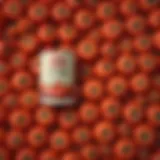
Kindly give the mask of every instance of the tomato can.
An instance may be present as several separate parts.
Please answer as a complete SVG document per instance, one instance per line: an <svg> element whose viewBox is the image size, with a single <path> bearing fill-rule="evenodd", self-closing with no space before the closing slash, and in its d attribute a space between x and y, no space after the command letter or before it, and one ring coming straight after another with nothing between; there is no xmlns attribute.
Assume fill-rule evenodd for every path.
<svg viewBox="0 0 160 160"><path fill-rule="evenodd" d="M75 74L76 63L75 59L74 54L71 50L67 49L56 49L58 50L50 49L46 49L48 50L43 50L40 55L40 76L39 80L40 92L40 100L41 104L57 107L65 106L69 106L73 104L76 100L76 96L75 90L76 88L75 83L76 79Z"/></svg>

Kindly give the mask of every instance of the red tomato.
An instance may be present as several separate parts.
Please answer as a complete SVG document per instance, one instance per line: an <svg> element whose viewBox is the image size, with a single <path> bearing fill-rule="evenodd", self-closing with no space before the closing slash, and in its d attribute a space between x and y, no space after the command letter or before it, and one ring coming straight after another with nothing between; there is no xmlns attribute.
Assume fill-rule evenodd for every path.
<svg viewBox="0 0 160 160"><path fill-rule="evenodd" d="M10 123L12 127L19 129L25 129L29 126L30 122L31 119L29 118L31 118L28 112L27 112L23 110L18 110L11 112L9 119L9 123Z"/></svg>
<svg viewBox="0 0 160 160"><path fill-rule="evenodd" d="M16 153L16 155L15 159L18 160L25 160L23 159L35 160L36 155L35 151L31 150L33 149L27 148L23 148L25 149L18 150L20 151Z"/></svg>
<svg viewBox="0 0 160 160"><path fill-rule="evenodd" d="M151 160L159 160L160 158L160 150L158 150L151 155Z"/></svg>
<svg viewBox="0 0 160 160"><path fill-rule="evenodd" d="M156 32L153 34L152 42L155 48L159 50L160 48L159 42L160 40L160 31Z"/></svg>
<svg viewBox="0 0 160 160"><path fill-rule="evenodd" d="M33 4L32 4L29 9L28 14L29 18L33 21L37 22L41 22L45 21L47 17L47 11L48 13L47 8L43 3L37 2Z"/></svg>
<svg viewBox="0 0 160 160"><path fill-rule="evenodd" d="M152 78L152 82L154 87L159 90L160 90L160 74L154 74Z"/></svg>
<svg viewBox="0 0 160 160"><path fill-rule="evenodd" d="M150 156L150 150L142 147L142 148L139 149L138 147L136 159L137 158L140 160L145 160L149 158Z"/></svg>
<svg viewBox="0 0 160 160"><path fill-rule="evenodd" d="M127 139L121 139L119 140L118 140L114 147L115 153L118 159L119 158L125 160L129 160L133 158L135 153L135 146L131 140Z"/></svg>
<svg viewBox="0 0 160 160"><path fill-rule="evenodd" d="M40 107L36 110L35 117L36 120L39 125L45 126L49 126L53 124L54 124L56 115L55 116L56 112L53 111L55 110L51 110L53 109L48 107L48 106L42 106Z"/></svg>
<svg viewBox="0 0 160 160"><path fill-rule="evenodd" d="M129 137L130 138L132 134L132 130L133 130L130 124L126 123L126 121L123 122L123 120L118 126L117 128L118 132L119 135L124 138Z"/></svg>
<svg viewBox="0 0 160 160"><path fill-rule="evenodd" d="M144 10L147 11L154 8L154 6L155 8L157 4L158 6L158 0L140 0L139 3L140 7Z"/></svg>
<svg viewBox="0 0 160 160"><path fill-rule="evenodd" d="M106 78L111 76L114 72L114 67L113 62L108 60L103 60L101 59L97 62L96 63L94 69L95 74L99 77L102 78Z"/></svg>
<svg viewBox="0 0 160 160"><path fill-rule="evenodd" d="M100 50L101 53L104 58L108 59L109 58L113 58L117 56L117 49L114 43L113 42L111 43L107 43L109 42L102 44Z"/></svg>
<svg viewBox="0 0 160 160"><path fill-rule="evenodd" d="M121 105L118 99L117 99L110 97L106 97L108 98L104 98L100 105L101 107L100 109L101 113L105 119L112 120L112 121L118 119L120 115L120 109Z"/></svg>
<svg viewBox="0 0 160 160"><path fill-rule="evenodd" d="M88 10L83 10L85 9L81 10L80 10L75 14L74 19L74 23L77 28L81 30L85 30L91 28L94 23L94 19L92 13Z"/></svg>
<svg viewBox="0 0 160 160"><path fill-rule="evenodd" d="M19 46L22 51L24 51L25 54L29 54L29 55L33 53L33 50L34 52L36 48L37 50L38 42L37 38L33 35L28 35L30 34L26 35L22 36L22 37L19 42Z"/></svg>
<svg viewBox="0 0 160 160"><path fill-rule="evenodd" d="M108 82L106 86L106 90L114 96L122 96L126 93L127 89L128 85L127 87L127 83L126 79L122 78L124 77L117 76L115 76L111 78Z"/></svg>
<svg viewBox="0 0 160 160"><path fill-rule="evenodd" d="M81 65L80 68L80 78L83 80L89 79L92 75L93 71L92 73L92 65L86 64L88 63L83 63L82 65L80 64Z"/></svg>
<svg viewBox="0 0 160 160"><path fill-rule="evenodd" d="M105 122L106 121L101 121L103 122L99 122L98 125L97 123L94 129L94 133L96 140L100 143L105 143L103 144L110 142L112 142L114 140L115 136L115 129L113 125L113 124Z"/></svg>
<svg viewBox="0 0 160 160"><path fill-rule="evenodd" d="M75 111L69 110L64 110L66 111L61 111L59 115L59 122L61 127L65 129L71 129L76 126L78 122L77 113Z"/></svg>
<svg viewBox="0 0 160 160"><path fill-rule="evenodd" d="M5 160L9 160L10 158L9 159L10 155L7 149L6 149L2 147L0 147L0 159Z"/></svg>
<svg viewBox="0 0 160 160"><path fill-rule="evenodd" d="M89 144L85 146L81 149L81 153L84 159L87 160L98 160L99 158L99 153L96 146L91 144Z"/></svg>
<svg viewBox="0 0 160 160"><path fill-rule="evenodd" d="M104 24L102 27L102 28L101 32L102 30L102 36L103 34L104 38L112 40L112 39L116 39L119 38L123 31L123 26L121 22L121 21L114 19L116 20L112 20L105 23Z"/></svg>
<svg viewBox="0 0 160 160"><path fill-rule="evenodd" d="M4 95L8 92L9 88L8 80L3 78L0 78L0 97Z"/></svg>
<svg viewBox="0 0 160 160"><path fill-rule="evenodd" d="M143 116L143 110L141 106L139 105L141 104L136 103L131 101L130 103L129 101L128 105L127 103L124 109L124 119L130 124L136 124L140 122L142 120Z"/></svg>
<svg viewBox="0 0 160 160"><path fill-rule="evenodd" d="M82 1L80 0L66 0L66 1L68 5L71 9L76 9L80 7L82 3Z"/></svg>
<svg viewBox="0 0 160 160"><path fill-rule="evenodd" d="M28 6L31 2L31 0L19 0L19 4L20 3L24 6Z"/></svg>
<svg viewBox="0 0 160 160"><path fill-rule="evenodd" d="M41 152L39 157L41 157L38 159L43 160L58 160L58 157L56 153L52 151L54 150L51 149L47 149L45 150L42 152Z"/></svg>
<svg viewBox="0 0 160 160"><path fill-rule="evenodd" d="M121 39L118 43L118 47L120 51L125 52L131 52L133 48L132 39L130 38L123 38L125 39Z"/></svg>
<svg viewBox="0 0 160 160"><path fill-rule="evenodd" d="M79 112L81 120L85 123L92 123L96 121L98 119L99 113L97 106L95 104L88 102L84 102L80 107Z"/></svg>
<svg viewBox="0 0 160 160"><path fill-rule="evenodd" d="M51 134L50 141L51 148L52 148L57 151L65 150L66 149L70 146L70 142L68 133L65 132L61 130L58 130L56 131Z"/></svg>
<svg viewBox="0 0 160 160"><path fill-rule="evenodd" d="M84 97L90 100L99 100L101 97L103 92L103 88L101 83L100 81L95 79L96 80L89 80L84 83L83 90Z"/></svg>
<svg viewBox="0 0 160 160"><path fill-rule="evenodd" d="M47 139L46 138L47 134L45 130L46 129L44 129L40 127L36 127L38 126L31 128L31 129L28 133L28 143L32 146L36 148L43 147L45 143L45 142Z"/></svg>
<svg viewBox="0 0 160 160"><path fill-rule="evenodd" d="M118 70L123 74L128 74L126 75L130 74L134 73L134 72L136 68L136 62L134 57L129 55L122 55L117 61L116 65Z"/></svg>
<svg viewBox="0 0 160 160"><path fill-rule="evenodd" d="M4 4L4 12L6 16L10 18L15 19L19 18L21 13L21 8L22 10L20 3L16 0L14 0L10 1L12 0L8 1Z"/></svg>
<svg viewBox="0 0 160 160"><path fill-rule="evenodd" d="M158 28L157 29L160 27L160 13L159 9L155 10L154 10L150 13L148 21L150 26L154 29Z"/></svg>
<svg viewBox="0 0 160 160"><path fill-rule="evenodd" d="M19 71L21 72L16 72L13 76L12 81L13 87L17 90L24 90L32 86L33 84L33 80L31 76L31 75L24 71Z"/></svg>
<svg viewBox="0 0 160 160"><path fill-rule="evenodd" d="M103 144L105 145L99 144L101 145L97 147L99 148L101 157L106 158L104 160L107 158L108 159L112 159L114 155L113 154L112 148L113 149L111 144Z"/></svg>
<svg viewBox="0 0 160 160"><path fill-rule="evenodd" d="M3 61L0 61L0 76L5 76L9 71L9 66L7 65L8 64Z"/></svg>
<svg viewBox="0 0 160 160"><path fill-rule="evenodd" d="M93 60L97 55L97 47L95 43L96 42L93 42L89 40L82 40L84 41L80 41L78 44L77 49L78 56L83 59L89 61L89 60Z"/></svg>
<svg viewBox="0 0 160 160"><path fill-rule="evenodd" d="M62 159L65 160L81 160L82 158L78 152L68 152L66 153L65 153Z"/></svg>
<svg viewBox="0 0 160 160"><path fill-rule="evenodd" d="M23 133L20 133L22 132L11 130L13 131L8 132L6 136L6 143L8 147L8 148L16 150L17 149L18 149L23 146L24 142L24 138Z"/></svg>
<svg viewBox="0 0 160 160"><path fill-rule="evenodd" d="M56 34L56 30L54 26L50 24L43 24L43 26L42 24L38 30L37 35L40 39L42 42L48 42L46 43L51 42L55 39Z"/></svg>
<svg viewBox="0 0 160 160"><path fill-rule="evenodd" d="M97 8L96 12L97 16L100 20L104 20L113 18L115 16L116 12L116 7L114 3L110 2L99 2Z"/></svg>
<svg viewBox="0 0 160 160"><path fill-rule="evenodd" d="M128 16L135 15L137 13L138 9L137 3L133 0L126 0L122 1L122 3L120 5L120 10L123 15L124 16Z"/></svg>
<svg viewBox="0 0 160 160"><path fill-rule="evenodd" d="M135 15L135 16L129 18L126 23L126 28L129 33L134 36L135 35L137 35L144 32L145 28L145 22L144 18L139 15Z"/></svg>
<svg viewBox="0 0 160 160"><path fill-rule="evenodd" d="M2 124L3 125L5 121L6 117L6 113L7 114L4 107L2 106L0 109L0 126Z"/></svg>
<svg viewBox="0 0 160 160"><path fill-rule="evenodd" d="M35 55L37 56L32 57L32 59L30 59L29 66L30 71L34 74L37 75L39 72L39 56Z"/></svg>
<svg viewBox="0 0 160 160"><path fill-rule="evenodd" d="M65 24L61 26L58 31L58 35L60 39L64 42L70 42L74 40L77 35L77 32L75 28L73 28L75 27L69 24Z"/></svg>
<svg viewBox="0 0 160 160"><path fill-rule="evenodd" d="M6 133L4 129L2 128L0 128L0 144L1 146L4 142L6 138Z"/></svg>
<svg viewBox="0 0 160 160"><path fill-rule="evenodd" d="M24 108L29 108L27 109L34 107L38 104L39 100L38 93L36 91L32 90L28 90L26 91L21 94L21 95L19 100L21 104Z"/></svg>
<svg viewBox="0 0 160 160"><path fill-rule="evenodd" d="M151 47L151 40L149 36L147 35L143 35L136 37L134 41L134 47L136 50L140 52L144 51L148 51Z"/></svg>
<svg viewBox="0 0 160 160"><path fill-rule="evenodd" d="M137 144L138 145L145 147L147 147L153 144L154 144L155 136L154 130L149 126L145 124L141 124L143 125L140 125L135 128L133 137L135 141Z"/></svg>
<svg viewBox="0 0 160 160"><path fill-rule="evenodd" d="M151 89L148 94L147 97L148 100L152 103L156 103L160 101L160 90L155 89Z"/></svg>
<svg viewBox="0 0 160 160"><path fill-rule="evenodd" d="M91 138L91 134L89 128L85 126L78 126L80 127L76 127L73 131L72 136L75 143L81 145L88 143Z"/></svg>
<svg viewBox="0 0 160 160"><path fill-rule="evenodd" d="M96 7L98 5L99 1L100 0L86 0L86 4L90 7Z"/></svg>
<svg viewBox="0 0 160 160"><path fill-rule="evenodd" d="M149 80L147 76L148 75L146 75L142 73L139 73L135 75L132 77L130 84L131 82L131 88L134 92L138 93L136 92L140 92L141 93L146 91L149 87L150 83L149 84Z"/></svg>
<svg viewBox="0 0 160 160"><path fill-rule="evenodd" d="M22 52L18 53L20 52L13 54L10 59L10 63L11 67L12 67L17 70L22 69L25 65L27 60L26 57L23 52L21 53Z"/></svg>
<svg viewBox="0 0 160 160"><path fill-rule="evenodd" d="M99 42L100 40L101 34L100 36L100 31L99 27L93 29L86 35L86 39L91 40L89 41Z"/></svg>
<svg viewBox="0 0 160 160"><path fill-rule="evenodd" d="M53 20L60 21L68 20L70 18L71 14L72 14L70 9L69 8L66 4L65 2L58 2L55 4L54 5L51 10L51 16Z"/></svg>
<svg viewBox="0 0 160 160"><path fill-rule="evenodd" d="M160 125L160 105L158 104L153 105L151 104L147 110L147 119L149 120L150 124L156 127L159 127Z"/></svg>

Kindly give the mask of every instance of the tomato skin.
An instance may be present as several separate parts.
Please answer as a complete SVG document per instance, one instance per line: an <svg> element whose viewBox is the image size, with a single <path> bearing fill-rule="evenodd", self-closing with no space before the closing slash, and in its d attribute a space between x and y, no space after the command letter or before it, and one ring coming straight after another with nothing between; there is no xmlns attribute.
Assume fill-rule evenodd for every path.
<svg viewBox="0 0 160 160"><path fill-rule="evenodd" d="M144 147L148 147L151 146L154 142L155 138L155 134L154 130L148 125L146 124L142 124L138 126L137 126L134 131L134 137L135 143L138 143L136 144Z"/></svg>
<svg viewBox="0 0 160 160"><path fill-rule="evenodd" d="M3 145L5 141L6 137L5 130L2 128L0 128L0 145Z"/></svg>
<svg viewBox="0 0 160 160"><path fill-rule="evenodd" d="M28 134L28 143L35 148L39 148L45 145L45 141L46 141L47 134L45 130L46 129L44 129L41 127L36 126L36 127L31 128Z"/></svg>
<svg viewBox="0 0 160 160"><path fill-rule="evenodd" d="M82 1L80 0L66 0L67 4L70 8L74 10L79 8L82 4Z"/></svg>
<svg viewBox="0 0 160 160"><path fill-rule="evenodd" d="M130 124L126 123L126 121L122 121L118 126L117 130L118 128L118 134L121 135L119 136L124 138L129 137L129 139L132 135L132 128Z"/></svg>
<svg viewBox="0 0 160 160"><path fill-rule="evenodd" d="M50 144L51 148L52 148L56 151L61 151L65 150L70 146L70 142L68 133L65 132L61 130L58 130L56 131L52 133L51 132L50 140Z"/></svg>
<svg viewBox="0 0 160 160"><path fill-rule="evenodd" d="M56 112L47 106L42 106L36 110L35 116L36 122L40 125L44 126L48 126L52 125L55 121L56 114L55 116L55 114Z"/></svg>
<svg viewBox="0 0 160 160"><path fill-rule="evenodd" d="M109 81L106 86L106 90L112 95L115 96L119 97L117 96L122 96L126 93L127 89L128 86L126 85L128 85L125 78L118 76L119 77L115 76L113 77L109 80Z"/></svg>
<svg viewBox="0 0 160 160"><path fill-rule="evenodd" d="M21 109L11 112L9 119L9 122L11 126L19 130L22 130L27 128L30 124L30 122L31 118L29 113L23 110L19 110Z"/></svg>
<svg viewBox="0 0 160 160"><path fill-rule="evenodd" d="M79 67L80 72L80 76L82 80L86 80L90 79L91 76L92 78L93 73L92 69L92 65L85 63L81 64L83 65L80 64L80 69Z"/></svg>
<svg viewBox="0 0 160 160"><path fill-rule="evenodd" d="M33 57L29 62L29 67L28 65L30 72L31 70L31 73L35 74L33 75L38 75L39 73L39 57L37 55Z"/></svg>
<svg viewBox="0 0 160 160"><path fill-rule="evenodd" d="M133 158L135 153L135 146L131 140L127 139L121 139L119 140L118 140L114 147L114 150L117 157L118 158L126 160L129 160Z"/></svg>
<svg viewBox="0 0 160 160"><path fill-rule="evenodd" d="M108 123L104 122L106 121L101 121L103 122L99 122L98 125L97 123L94 129L94 133L96 140L100 143L108 143L113 141L115 137L115 129L113 125L114 124Z"/></svg>
<svg viewBox="0 0 160 160"><path fill-rule="evenodd" d="M0 78L0 97L6 94L9 90L8 80L4 78Z"/></svg>
<svg viewBox="0 0 160 160"><path fill-rule="evenodd" d="M81 126L77 127L73 130L72 137L75 144L83 145L87 143L88 143L91 138L91 133L88 127L84 126Z"/></svg>
<svg viewBox="0 0 160 160"><path fill-rule="evenodd" d="M18 150L20 151L16 153L16 160L22 160L26 159L35 160L36 156L35 150L34 152L33 149L28 148L24 148L20 150Z"/></svg>
<svg viewBox="0 0 160 160"><path fill-rule="evenodd" d="M10 159L10 155L7 149L3 147L0 147L0 156L2 160L9 160Z"/></svg>
<svg viewBox="0 0 160 160"><path fill-rule="evenodd" d="M89 100L99 100L101 97L103 92L103 88L100 82L101 81L95 80L90 80L86 81L83 87L83 91L84 97L85 97Z"/></svg>
<svg viewBox="0 0 160 160"><path fill-rule="evenodd" d="M77 113L75 111L69 110L67 111L61 111L59 115L59 123L62 128L67 129L71 129L75 127L78 123Z"/></svg>
<svg viewBox="0 0 160 160"><path fill-rule="evenodd" d="M132 39L127 37L123 39L118 42L118 49L122 52L131 52L133 48Z"/></svg>
<svg viewBox="0 0 160 160"><path fill-rule="evenodd" d="M151 0L153 1L147 0L140 0L139 4L142 10L146 11L146 12L150 10L155 8L156 6L157 4L158 6L158 1L156 0Z"/></svg>
<svg viewBox="0 0 160 160"><path fill-rule="evenodd" d="M9 68L5 62L4 61L0 61L0 76L6 76L9 72Z"/></svg>
<svg viewBox="0 0 160 160"><path fill-rule="evenodd" d="M160 75L158 74L154 74L152 78L152 83L155 88L155 89L160 90Z"/></svg>
<svg viewBox="0 0 160 160"><path fill-rule="evenodd" d="M116 9L115 4L114 4L111 2L100 2L97 7L96 14L99 19L102 20L110 19L114 17L116 13Z"/></svg>
<svg viewBox="0 0 160 160"><path fill-rule="evenodd" d="M13 87L17 90L24 90L32 86L33 84L33 80L31 76L27 72L23 71L19 72L16 72L13 76L12 81Z"/></svg>
<svg viewBox="0 0 160 160"><path fill-rule="evenodd" d="M94 70L95 74L99 77L102 78L106 78L110 76L114 73L114 67L113 62L108 60L109 61L100 59L95 65Z"/></svg>
<svg viewBox="0 0 160 160"><path fill-rule="evenodd" d="M94 23L94 21L92 13L90 11L83 9L84 10L79 10L81 11L77 12L74 18L74 23L77 29L81 30L85 30L91 28Z"/></svg>
<svg viewBox="0 0 160 160"><path fill-rule="evenodd" d="M63 159L64 160L76 160L74 159L78 160L82 160L80 159L82 158L79 153L73 152L68 152L64 154Z"/></svg>
<svg viewBox="0 0 160 160"><path fill-rule="evenodd" d="M150 26L154 29L158 29L159 26L160 28L160 11L157 9L158 10L154 10L150 13L148 22Z"/></svg>
<svg viewBox="0 0 160 160"><path fill-rule="evenodd" d="M7 133L6 137L6 141L7 145L10 149L14 149L14 150L18 149L23 146L24 142L24 137L22 133L18 131L13 131L15 130L11 131L8 133Z"/></svg>
<svg viewBox="0 0 160 160"><path fill-rule="evenodd" d="M87 124L93 123L98 119L99 113L98 109L97 109L96 105L95 105L92 103L88 102L84 102L80 107L79 112L81 120L85 123L89 123Z"/></svg>
<svg viewBox="0 0 160 160"><path fill-rule="evenodd" d="M159 104L152 104L154 105L151 104L148 108L146 114L147 114L147 118L150 124L155 127L159 127L160 123L160 115L159 117L160 113L160 109Z"/></svg>
<svg viewBox="0 0 160 160"><path fill-rule="evenodd" d="M151 160L159 160L160 156L160 150L158 150L154 152L151 156Z"/></svg>
<svg viewBox="0 0 160 160"><path fill-rule="evenodd" d="M101 105L100 111L101 109L101 113L105 119L114 121L115 120L119 118L120 114L120 107L121 105L119 100L111 97L106 97L108 98L104 98L101 102L101 103L100 107Z"/></svg>
<svg viewBox="0 0 160 160"><path fill-rule="evenodd" d="M47 160L51 159L54 160L58 160L58 156L55 152L54 153L52 149L47 149L45 150L40 154L39 159L42 160Z"/></svg>
<svg viewBox="0 0 160 160"><path fill-rule="evenodd" d="M159 50L160 48L159 44L160 36L160 31L156 32L153 34L152 41L154 47Z"/></svg>

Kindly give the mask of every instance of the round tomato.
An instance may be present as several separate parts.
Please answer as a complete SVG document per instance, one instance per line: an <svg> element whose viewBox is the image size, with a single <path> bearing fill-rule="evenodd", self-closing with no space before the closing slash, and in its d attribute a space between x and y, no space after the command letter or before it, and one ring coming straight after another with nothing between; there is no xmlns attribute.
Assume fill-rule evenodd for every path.
<svg viewBox="0 0 160 160"><path fill-rule="evenodd" d="M160 90L155 89L151 89L148 94L147 97L148 100L152 103L156 103L160 101Z"/></svg>
<svg viewBox="0 0 160 160"><path fill-rule="evenodd" d="M147 11L154 8L154 6L155 8L157 4L158 6L158 0L140 0L139 3L140 7L144 10Z"/></svg>
<svg viewBox="0 0 160 160"><path fill-rule="evenodd" d="M137 36L134 41L133 43L134 45L135 50L136 50L141 53L143 51L148 51L151 47L151 38L147 35L140 35L142 36Z"/></svg>
<svg viewBox="0 0 160 160"><path fill-rule="evenodd" d="M85 146L81 149L81 153L84 159L87 160L98 160L99 158L99 153L97 149L97 146L90 144L89 144Z"/></svg>
<svg viewBox="0 0 160 160"><path fill-rule="evenodd" d="M129 55L125 56L127 55L122 55L122 57L121 55L117 61L116 65L118 70L123 74L128 74L126 75L130 74L134 73L134 72L136 68L136 62L134 57Z"/></svg>
<svg viewBox="0 0 160 160"><path fill-rule="evenodd" d="M119 38L123 31L123 26L120 20L115 20L117 19L113 20L112 20L105 23L104 24L102 27L102 28L101 32L102 30L102 36L103 34L104 38L112 40L112 39L116 39Z"/></svg>
<svg viewBox="0 0 160 160"><path fill-rule="evenodd" d="M95 79L96 80L89 80L84 83L83 90L84 97L90 100L99 100L101 97L103 92L103 88L101 83L100 81Z"/></svg>
<svg viewBox="0 0 160 160"><path fill-rule="evenodd" d="M8 92L9 88L8 80L3 78L0 78L0 97L4 95Z"/></svg>
<svg viewBox="0 0 160 160"><path fill-rule="evenodd" d="M138 126L137 126L134 131L133 135L134 141L135 139L136 144L144 147L147 147L153 144L155 139L155 133L153 129L149 126L145 124L143 124Z"/></svg>
<svg viewBox="0 0 160 160"><path fill-rule="evenodd" d="M18 149L23 146L24 142L24 138L23 133L20 133L22 132L11 130L13 131L8 132L6 136L6 143L8 148L16 150L17 149Z"/></svg>
<svg viewBox="0 0 160 160"><path fill-rule="evenodd" d="M19 71L21 72L17 72L13 75L12 82L14 89L19 90L24 90L32 86L33 84L33 80L31 76L31 75L24 71Z"/></svg>
<svg viewBox="0 0 160 160"><path fill-rule="evenodd" d="M36 159L36 155L35 151L31 150L33 149L27 148L23 148L25 149L18 150L20 151L16 153L15 159L18 160L27 160L25 159L30 160L35 160Z"/></svg>
<svg viewBox="0 0 160 160"><path fill-rule="evenodd" d="M51 134L50 140L50 144L51 148L52 148L57 151L65 150L66 149L70 146L70 142L68 133L65 132L61 130L58 130L54 132Z"/></svg>
<svg viewBox="0 0 160 160"><path fill-rule="evenodd" d="M83 59L88 61L91 60L95 59L95 58L97 55L97 50L96 43L89 40L82 40L84 41L80 41L78 44L77 49L78 56Z"/></svg>
<svg viewBox="0 0 160 160"><path fill-rule="evenodd" d="M22 9L20 3L16 0L14 0L10 1L12 0L8 1L4 4L4 12L7 17L14 19L16 19L20 17L21 11Z"/></svg>
<svg viewBox="0 0 160 160"><path fill-rule="evenodd" d="M100 20L104 20L113 18L115 16L116 12L116 7L114 3L110 2L99 2L97 8L96 12L97 16Z"/></svg>
<svg viewBox="0 0 160 160"><path fill-rule="evenodd" d="M8 64L3 61L0 61L0 76L4 76L8 74L7 73L9 72L9 66L7 65Z"/></svg>
<svg viewBox="0 0 160 160"><path fill-rule="evenodd" d="M103 57L103 58L108 59L108 58L112 58L116 57L117 53L117 49L115 44L112 42L113 43L108 42L103 44L102 44L100 48L100 51Z"/></svg>
<svg viewBox="0 0 160 160"><path fill-rule="evenodd" d="M149 120L150 124L156 127L159 127L160 125L160 105L158 104L153 104L152 106L152 104L148 107L147 112L147 119Z"/></svg>
<svg viewBox="0 0 160 160"><path fill-rule="evenodd" d="M11 112L9 119L9 123L10 123L12 127L19 129L25 129L29 126L31 118L29 113L23 110L18 110Z"/></svg>
<svg viewBox="0 0 160 160"><path fill-rule="evenodd" d="M80 107L79 112L81 120L85 123L92 123L96 121L98 119L99 113L98 109L96 105L90 102L84 102Z"/></svg>
<svg viewBox="0 0 160 160"><path fill-rule="evenodd" d="M54 110L51 110L53 109L48 107L48 106L43 106L39 107L36 111L35 116L35 118L38 124L44 126L48 126L52 125L55 121L55 117L56 117Z"/></svg>
<svg viewBox="0 0 160 160"><path fill-rule="evenodd" d="M38 22L42 22L46 20L47 16L47 11L48 13L47 8L43 3L37 2L33 4L32 4L29 9L28 13L29 17L32 21Z"/></svg>
<svg viewBox="0 0 160 160"><path fill-rule="evenodd" d="M105 119L112 120L112 121L118 119L120 115L120 110L121 104L119 100L111 97L106 97L108 98L104 98L100 105L101 107L100 109L101 113Z"/></svg>
<svg viewBox="0 0 160 160"><path fill-rule="evenodd" d="M72 135L74 142L75 143L81 145L88 143L91 138L91 134L89 128L85 126L78 126L80 127L76 127L73 131Z"/></svg>
<svg viewBox="0 0 160 160"><path fill-rule="evenodd" d="M38 159L43 160L58 160L58 157L56 153L51 149L47 149L45 150L44 150L41 152L39 157L41 157Z"/></svg>
<svg viewBox="0 0 160 160"><path fill-rule="evenodd" d="M62 128L67 129L71 129L76 126L78 122L77 113L76 112L71 110L66 110L68 111L61 111L59 115L59 123Z"/></svg>
<svg viewBox="0 0 160 160"><path fill-rule="evenodd" d="M30 109L28 108L33 108L34 107L38 104L39 100L38 93L36 91L32 90L28 90L22 93L19 100L22 106L22 107L26 108Z"/></svg>
<svg viewBox="0 0 160 160"><path fill-rule="evenodd" d="M147 76L148 75L146 75L142 73L137 73L139 74L134 75L131 80L131 89L135 92L144 92L149 88L150 82L149 84L149 80Z"/></svg>
<svg viewBox="0 0 160 160"><path fill-rule="evenodd" d="M115 76L111 78L108 82L106 86L106 90L114 96L121 96L125 94L127 90L127 83L126 79L122 78L124 77L117 76L119 77Z"/></svg>
<svg viewBox="0 0 160 160"><path fill-rule="evenodd" d="M46 133L45 129L44 129L40 127L36 127L38 126L31 128L29 132L28 133L28 143L32 146L36 148L43 147L45 143L46 139L46 137L47 133Z"/></svg>
<svg viewBox="0 0 160 160"><path fill-rule="evenodd" d="M126 31L127 29L128 33L134 36L135 35L137 35L144 32L145 28L145 22L144 18L139 15L137 15L130 17L126 22L126 26L125 24L126 28Z"/></svg>
<svg viewBox="0 0 160 160"><path fill-rule="evenodd" d="M48 42L46 43L51 42L55 39L56 33L56 29L53 25L49 24L43 24L43 26L42 24L38 30L37 35L40 39L42 42Z"/></svg>
<svg viewBox="0 0 160 160"><path fill-rule="evenodd" d="M95 73L98 77L102 78L106 78L111 76L114 72L114 66L112 61L106 60L102 60L101 59L95 64L94 71Z"/></svg>
<svg viewBox="0 0 160 160"><path fill-rule="evenodd" d="M90 26L91 28L94 22L94 19L92 13L88 10L83 10L85 9L81 10L80 10L75 14L74 19L74 23L77 28L81 30L85 30L90 28Z"/></svg>
<svg viewBox="0 0 160 160"><path fill-rule="evenodd" d="M129 160L133 158L135 153L135 146L131 140L127 139L121 139L119 140L118 140L114 147L115 153L118 159L119 158L125 160Z"/></svg>
<svg viewBox="0 0 160 160"><path fill-rule="evenodd" d="M113 124L105 122L106 121L102 121L95 125L94 132L95 137L98 142L101 143L105 143L103 144L110 142L112 142L114 140L115 136L115 129L113 125Z"/></svg>
<svg viewBox="0 0 160 160"><path fill-rule="evenodd" d="M59 2L55 3L51 10L51 16L53 20L60 21L68 20L70 18L71 14L72 14L70 9L69 8L66 4L65 2Z"/></svg>
<svg viewBox="0 0 160 160"><path fill-rule="evenodd" d="M154 29L158 28L157 29L160 27L160 11L157 9L158 10L154 10L150 13L148 23L149 21L149 25Z"/></svg>
<svg viewBox="0 0 160 160"><path fill-rule="evenodd" d="M62 159L65 160L81 160L81 158L82 158L78 152L69 152L65 153Z"/></svg>

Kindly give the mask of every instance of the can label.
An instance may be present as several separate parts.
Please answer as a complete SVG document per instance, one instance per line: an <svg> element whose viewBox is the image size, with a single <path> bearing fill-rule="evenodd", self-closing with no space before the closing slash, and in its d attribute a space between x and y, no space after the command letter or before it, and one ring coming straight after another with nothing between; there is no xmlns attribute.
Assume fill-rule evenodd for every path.
<svg viewBox="0 0 160 160"><path fill-rule="evenodd" d="M75 60L73 55L71 51L67 50L61 50L57 51L51 50L46 50L41 53L40 60L40 87L41 97L41 101L43 104L54 105L66 105L70 104L75 100L74 96L73 91L74 93L75 79Z"/></svg>

